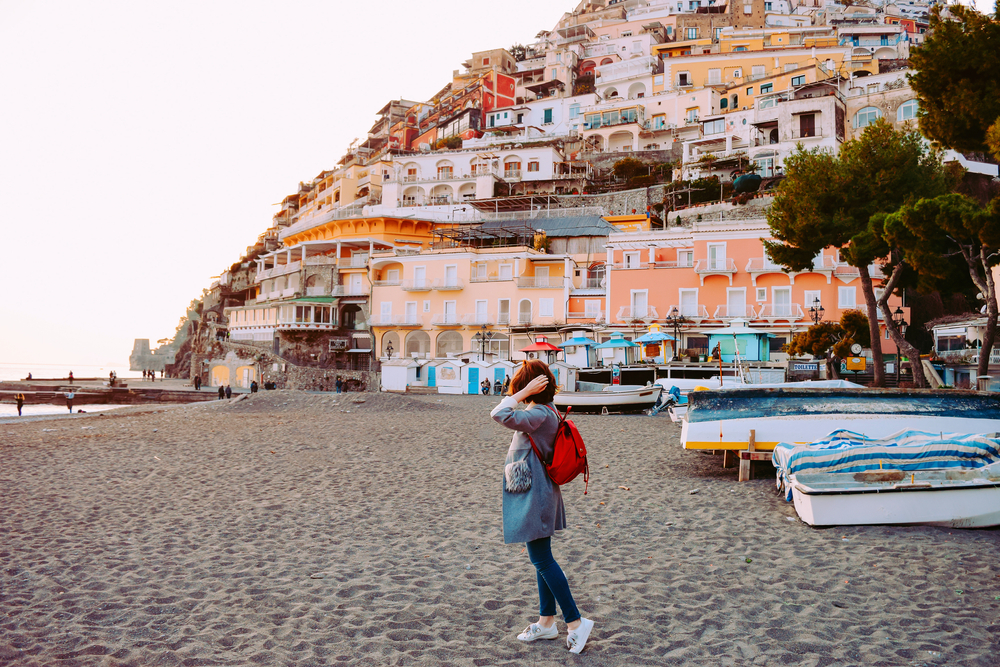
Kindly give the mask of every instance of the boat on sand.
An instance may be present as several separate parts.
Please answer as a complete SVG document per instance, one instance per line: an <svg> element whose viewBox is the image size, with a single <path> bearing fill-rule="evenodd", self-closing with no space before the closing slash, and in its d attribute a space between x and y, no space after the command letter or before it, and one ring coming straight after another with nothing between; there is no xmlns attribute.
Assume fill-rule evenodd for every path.
<svg viewBox="0 0 1000 667"><path fill-rule="evenodd" d="M638 385L610 385L602 391L562 392L557 393L553 400L554 405L564 410L569 407L578 412L599 411L606 409L613 412L637 412L650 408L655 404L663 388L657 385L644 386Z"/></svg>
<svg viewBox="0 0 1000 667"><path fill-rule="evenodd" d="M1000 526L1000 441L990 435L937 433L903 431L886 438L873 440L856 433L841 429L816 442L805 445L778 444L771 458L777 470L777 486L794 505L799 516L806 524L817 526L891 524L925 524L961 528Z"/></svg>

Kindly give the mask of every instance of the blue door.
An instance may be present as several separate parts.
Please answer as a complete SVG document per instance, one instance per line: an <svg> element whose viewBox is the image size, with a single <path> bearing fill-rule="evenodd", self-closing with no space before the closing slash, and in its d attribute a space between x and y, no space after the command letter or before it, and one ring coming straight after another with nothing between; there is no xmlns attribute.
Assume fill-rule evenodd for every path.
<svg viewBox="0 0 1000 667"><path fill-rule="evenodd" d="M427 387L436 387L436 367L431 365L432 366L428 366Z"/></svg>
<svg viewBox="0 0 1000 667"><path fill-rule="evenodd" d="M559 384L559 368L552 368L550 370L552 371L557 387Z"/></svg>
<svg viewBox="0 0 1000 667"><path fill-rule="evenodd" d="M505 380L505 371L504 367L494 368L494 383L498 382L502 385Z"/></svg>
<svg viewBox="0 0 1000 667"><path fill-rule="evenodd" d="M470 366L468 369L468 389L467 393L470 395L475 395L480 393L479 380L479 367Z"/></svg>

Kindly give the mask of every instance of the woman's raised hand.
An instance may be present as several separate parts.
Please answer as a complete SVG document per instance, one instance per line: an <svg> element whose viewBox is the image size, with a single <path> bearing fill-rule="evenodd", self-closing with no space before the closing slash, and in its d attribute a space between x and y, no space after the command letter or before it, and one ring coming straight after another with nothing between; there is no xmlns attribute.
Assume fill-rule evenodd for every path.
<svg viewBox="0 0 1000 667"><path fill-rule="evenodd" d="M549 379L543 375L539 375L534 378L520 391L513 396L518 402L523 402L545 389Z"/></svg>

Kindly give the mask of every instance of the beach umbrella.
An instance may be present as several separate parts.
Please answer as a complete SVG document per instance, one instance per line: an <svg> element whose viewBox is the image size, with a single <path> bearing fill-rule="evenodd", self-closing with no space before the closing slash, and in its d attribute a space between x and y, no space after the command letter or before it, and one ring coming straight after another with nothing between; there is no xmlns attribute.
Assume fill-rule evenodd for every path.
<svg viewBox="0 0 1000 667"><path fill-rule="evenodd" d="M633 341L636 343L657 343L665 341L674 341L675 339L671 336L666 335L658 331L650 331Z"/></svg>
<svg viewBox="0 0 1000 667"><path fill-rule="evenodd" d="M637 347L636 343L625 339L621 333L612 333L609 340L596 346L598 349L621 348L626 348Z"/></svg>
<svg viewBox="0 0 1000 667"><path fill-rule="evenodd" d="M578 336L569 339L559 345L560 348L582 346L598 346L597 342L591 339L582 336Z"/></svg>

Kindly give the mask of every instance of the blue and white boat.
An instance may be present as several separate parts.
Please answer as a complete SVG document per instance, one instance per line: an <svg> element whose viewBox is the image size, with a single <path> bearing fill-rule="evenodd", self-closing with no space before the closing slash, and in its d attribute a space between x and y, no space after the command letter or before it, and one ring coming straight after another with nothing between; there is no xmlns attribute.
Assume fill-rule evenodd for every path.
<svg viewBox="0 0 1000 667"><path fill-rule="evenodd" d="M777 486L794 505L799 517L810 525L924 524L968 528L1000 525L1000 441L995 433L985 435L904 431L877 440L849 430L838 430L817 441L807 444L778 443L771 458L777 470Z"/></svg>

